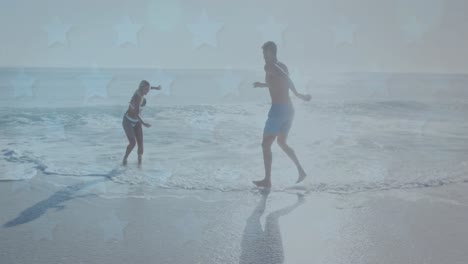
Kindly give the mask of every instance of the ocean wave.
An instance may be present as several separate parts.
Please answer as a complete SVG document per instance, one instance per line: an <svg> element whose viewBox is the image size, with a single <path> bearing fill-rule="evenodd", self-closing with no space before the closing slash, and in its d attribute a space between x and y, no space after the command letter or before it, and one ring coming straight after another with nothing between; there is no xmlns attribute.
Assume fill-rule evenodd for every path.
<svg viewBox="0 0 468 264"><path fill-rule="evenodd" d="M300 193L304 195L310 195L314 193L324 193L338 195L350 195L360 193L381 191L404 190L418 189L435 188L458 184L464 184L468 183L468 178L458 177L443 179L435 179L417 182L413 181L403 182L358 182L342 184L335 184L321 183L304 185L282 186L274 186L268 191L282 193ZM255 187L251 182L247 181L235 186L214 186L192 185L185 183L181 183L177 184L169 183L153 186L140 183L131 185L138 185L146 188L150 187L151 191L145 194L139 194L139 197L149 198L154 195L154 190L160 189L164 190L185 191L207 191L232 193L233 192L256 192L263 189ZM127 181L113 181L116 183L128 185ZM129 193L120 193L125 197Z"/></svg>
<svg viewBox="0 0 468 264"><path fill-rule="evenodd" d="M39 158L19 153L11 149L3 149L0 161L0 166L4 171L1 181L29 180L38 175L50 176L86 178L91 177L99 177L122 186L140 186L154 190L160 189L169 190L200 191L233 192L254 192L258 190L241 171L232 170L226 167L215 172L215 177L211 179L194 174L193 177L187 177L177 174L177 171L165 168L163 164L155 164L149 169L137 166L118 166L108 171L97 173L70 173L54 171L49 171L47 167ZM301 184L288 186L284 181L272 187L271 192L299 192L304 194L321 193L344 195L366 192L414 189L435 188L455 184L461 184L468 183L468 166L462 165L443 175L427 175L417 180L402 180L384 179L380 181L374 181L370 179L366 181L353 181L338 183L326 182L322 177L319 183L316 179L308 180Z"/></svg>
<svg viewBox="0 0 468 264"><path fill-rule="evenodd" d="M81 173L77 171L73 173L67 172L66 168L61 169L50 169L44 160L29 153L19 153L12 149L5 149L1 150L2 156L0 160L0 167L2 170L0 181L10 181L31 179L38 174L38 171L44 175L55 176L91 177L97 177L112 178L123 171L118 168L114 168L108 172L102 173L97 172L93 173Z"/></svg>
<svg viewBox="0 0 468 264"><path fill-rule="evenodd" d="M97 107L66 109L8 110L0 113L0 130L0 143L7 148L2 150L0 160L1 180L30 179L38 175L68 177L101 177L125 186L147 186L151 188L194 190L235 191L255 190L250 180L263 170L260 145L263 127L269 105L245 104L241 105L159 106L148 107L142 115L154 126L144 130L145 144L144 161L142 167L136 167L136 148L130 158L128 167L121 167L120 162L128 142L121 127L121 120L125 107ZM296 104L296 117L289 141L314 174L329 175L317 178L313 175L314 183L307 182L303 191L341 193L404 188L419 188L465 182L454 164L460 160L468 160L466 140L468 136L468 125L448 114L444 120L441 106L404 103L375 103L362 103ZM293 165L275 144L274 148L274 171L276 175L290 175L295 173ZM288 177L275 177L275 191L287 191ZM387 170L394 170L391 175L382 176Z"/></svg>

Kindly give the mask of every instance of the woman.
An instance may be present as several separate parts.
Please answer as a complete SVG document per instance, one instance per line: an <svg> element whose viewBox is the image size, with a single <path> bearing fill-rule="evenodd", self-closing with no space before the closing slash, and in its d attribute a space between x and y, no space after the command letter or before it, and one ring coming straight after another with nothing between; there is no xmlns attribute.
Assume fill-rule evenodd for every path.
<svg viewBox="0 0 468 264"><path fill-rule="evenodd" d="M151 127L149 123L144 122L140 115L141 111L141 107L143 107L146 105L146 101L145 97L148 93L150 89L160 90L162 86L151 87L149 82L143 79L140 83L138 88L133 95L129 105L128 109L123 118L122 125L129 142L126 151L125 155L123 159L123 165L127 165L127 158L137 143L138 145L138 162L140 165L142 161L143 147L143 135L142 126Z"/></svg>

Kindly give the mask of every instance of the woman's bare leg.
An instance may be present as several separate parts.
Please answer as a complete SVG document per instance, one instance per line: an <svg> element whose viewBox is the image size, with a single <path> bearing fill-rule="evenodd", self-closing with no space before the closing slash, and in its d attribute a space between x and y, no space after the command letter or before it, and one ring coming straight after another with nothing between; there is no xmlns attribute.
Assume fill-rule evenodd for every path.
<svg viewBox="0 0 468 264"><path fill-rule="evenodd" d="M137 149L138 155L138 163L140 164L142 163L143 147L143 132L142 125L143 124L139 123L138 124L135 128L135 132L136 140L138 147L138 151Z"/></svg>

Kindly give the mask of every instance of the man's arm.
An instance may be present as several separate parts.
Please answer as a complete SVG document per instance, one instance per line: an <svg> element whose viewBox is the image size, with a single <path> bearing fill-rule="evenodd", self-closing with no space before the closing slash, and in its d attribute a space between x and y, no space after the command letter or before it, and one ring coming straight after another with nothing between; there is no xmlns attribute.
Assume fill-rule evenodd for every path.
<svg viewBox="0 0 468 264"><path fill-rule="evenodd" d="M289 88L291 89L295 96L305 101L310 101L311 99L311 95L309 94L304 94L297 92L297 91L293 82L288 75L289 83Z"/></svg>
<svg viewBox="0 0 468 264"><path fill-rule="evenodd" d="M305 101L310 101L311 97L310 95L302 94L298 92L294 84L289 75L289 71L288 73L287 68L285 69L281 68L278 64L275 63L274 65L276 72L277 72L282 75L282 76L287 78L289 86L289 88L293 93L295 96Z"/></svg>
<svg viewBox="0 0 468 264"><path fill-rule="evenodd" d="M268 88L268 84L267 83L259 82L255 82L254 84L253 82L253 87L256 88ZM265 64L264 68L265 72L267 75L271 73L271 69L270 68L271 66L267 64Z"/></svg>
<svg viewBox="0 0 468 264"><path fill-rule="evenodd" d="M297 98L300 94L301 93L298 93L293 82L289 77L288 75L288 77L289 87L295 96L296 94Z"/></svg>

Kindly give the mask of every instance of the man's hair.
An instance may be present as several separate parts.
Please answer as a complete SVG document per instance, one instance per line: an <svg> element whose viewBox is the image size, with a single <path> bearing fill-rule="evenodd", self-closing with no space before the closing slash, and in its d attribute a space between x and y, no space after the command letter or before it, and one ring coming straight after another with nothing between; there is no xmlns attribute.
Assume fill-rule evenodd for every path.
<svg viewBox="0 0 468 264"><path fill-rule="evenodd" d="M277 52L277 46L273 41L269 41L265 43L264 43L262 47L263 50L271 50L276 56Z"/></svg>

